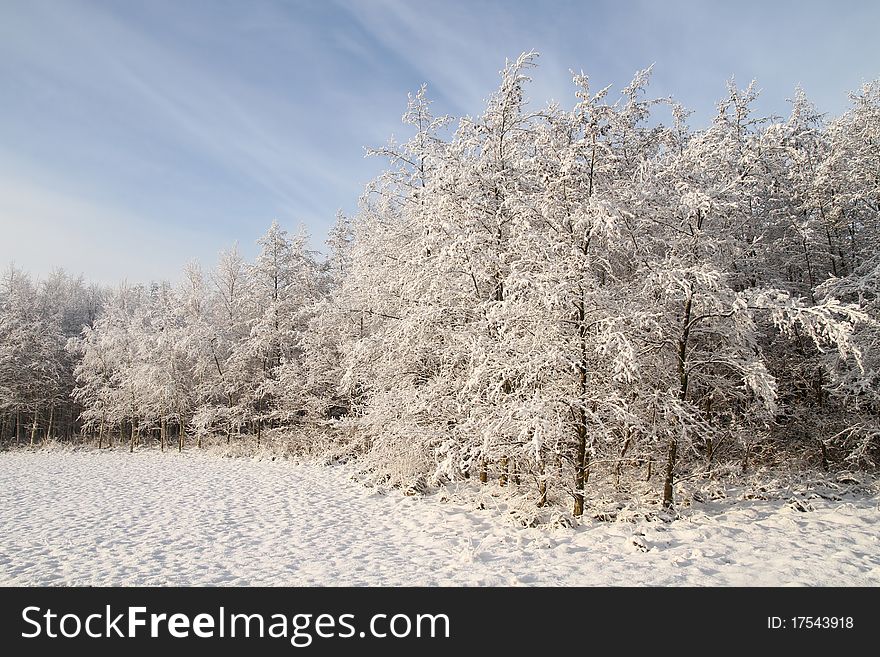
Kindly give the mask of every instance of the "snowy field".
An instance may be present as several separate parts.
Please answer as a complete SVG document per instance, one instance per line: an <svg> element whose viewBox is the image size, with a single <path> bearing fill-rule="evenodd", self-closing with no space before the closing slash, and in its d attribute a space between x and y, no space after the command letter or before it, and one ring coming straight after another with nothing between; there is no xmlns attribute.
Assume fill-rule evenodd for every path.
<svg viewBox="0 0 880 657"><path fill-rule="evenodd" d="M880 513L877 496L810 501L815 510L801 513L780 500L698 505L674 522L607 523L588 521L577 529L521 529L494 513L458 503L377 493L351 481L349 469L195 455L61 452L0 454L0 585L738 585L880 585Z"/></svg>

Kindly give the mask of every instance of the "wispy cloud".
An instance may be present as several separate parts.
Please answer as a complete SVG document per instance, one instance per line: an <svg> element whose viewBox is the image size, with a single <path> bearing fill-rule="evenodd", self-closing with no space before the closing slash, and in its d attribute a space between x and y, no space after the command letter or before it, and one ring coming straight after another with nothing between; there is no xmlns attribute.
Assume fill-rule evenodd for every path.
<svg viewBox="0 0 880 657"><path fill-rule="evenodd" d="M285 99L280 89L276 93L249 85L246 79L228 74L208 61L201 63L139 30L134 29L113 15L86 4L68 3L37 4L41 24L52 34L64 34L67 41L62 52L47 51L31 43L32 62L56 79L72 81L95 93L97 100L113 105L123 98L126 108L134 110L126 117L134 126L147 117L147 129L236 175L243 176L285 202L291 208L303 206L312 212L320 208L309 199L313 185L301 180L306 171L312 179L319 177L328 186L340 185L345 179L310 142L315 135L285 131L282 123L303 121L309 107ZM83 59L71 73L70 54ZM307 149L312 155L309 159L300 156Z"/></svg>
<svg viewBox="0 0 880 657"><path fill-rule="evenodd" d="M381 144L394 132L400 137L406 94L427 81L438 113L475 114L495 87L504 61L532 48L542 52L528 95L536 102L572 100L569 69L585 70L597 85L626 83L634 71L655 62L654 94L674 96L696 110L695 122L706 122L731 73L744 83L756 76L765 92L760 109L781 114L793 87L800 82L820 108L837 113L846 105L845 92L880 74L880 47L872 31L880 19L880 4L843 0L837 3L745 0L737 4L675 0L517 2L513 0L372 0L215 2L202 0L130 3L113 0L0 2L0 170L4 199L0 199L0 262L14 258L27 268L44 271L54 264L37 246L50 225L87 251L62 256L88 275L111 275L140 279L158 275L162 259L135 247L117 230L122 222L132 234L167 235L169 243L186 233L192 256L239 239L245 251L274 217L291 226L304 221L318 246L338 207L353 211L364 184L382 164L363 158L363 147ZM174 246L162 275L172 277L184 256ZM111 231L90 241L73 235L78 231ZM102 260L88 244L101 242L109 252Z"/></svg>
<svg viewBox="0 0 880 657"><path fill-rule="evenodd" d="M133 252L141 255L142 260L136 270L144 280L166 278L190 259L198 255L212 255L194 252L194 245L205 244L218 248L218 244L198 231L185 226L157 226L148 218L117 207L108 207L89 199L57 192L50 186L41 185L30 179L21 179L4 170L0 179L0 223L7 260L32 269L39 275L58 267L74 274L86 272L91 280L111 284L121 279L120 273L131 269Z"/></svg>
<svg viewBox="0 0 880 657"><path fill-rule="evenodd" d="M3 140L14 147L3 152L6 165L13 170L37 170L43 179L63 177L102 201L108 208L128 196L139 205L138 212L158 226L216 222L227 240L256 237L252 229L236 235L226 227L257 221L261 230L276 216L291 224L304 220L320 236L339 205L353 205L357 192L341 195L338 190L354 190L369 177L363 173L359 182L351 180L365 168L360 161L362 150L351 127L317 106L325 102L304 89L301 95L289 88L267 86L251 80L246 71L229 71L208 52L196 57L177 40L168 43L139 24L91 3L35 3L6 22L0 52L8 62L2 76L36 99L40 111L52 103L51 116L27 116L28 107L22 105L16 126L20 139ZM250 47L255 27L253 23L241 32L232 29L222 47ZM78 151L85 166L62 173L52 152L57 148L69 158ZM334 157L333 141L344 137L351 145L348 163ZM234 217L222 199L232 194L243 215ZM358 100L335 90L335 100L341 108ZM145 276L138 263L128 262L134 276ZM171 187L163 185L174 171L182 172ZM188 191L197 191L200 197L174 199ZM5 228L13 218L1 217ZM21 237L28 227L16 226Z"/></svg>

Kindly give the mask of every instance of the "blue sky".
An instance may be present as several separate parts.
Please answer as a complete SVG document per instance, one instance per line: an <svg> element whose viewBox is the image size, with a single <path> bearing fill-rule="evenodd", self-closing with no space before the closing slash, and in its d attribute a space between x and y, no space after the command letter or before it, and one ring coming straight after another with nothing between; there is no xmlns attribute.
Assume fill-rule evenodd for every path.
<svg viewBox="0 0 880 657"><path fill-rule="evenodd" d="M254 242L275 218L291 230L304 223L319 249L338 208L352 214L366 182L380 171L382 162L364 158L364 147L383 145L391 135L405 136L400 121L408 93L426 81L439 114L478 114L506 59L533 48L542 53L529 94L533 100L572 102L569 69L586 71L597 85L625 86L635 71L654 62L653 94L671 95L695 111L691 124L705 125L732 74L743 86L754 77L762 90L761 111L784 114L794 86L800 83L821 110L837 114L847 107L847 92L880 75L880 3L865 1L585 1L373 0L227 1L0 0L0 266L10 261L41 276L57 265L103 283L176 277L189 258L212 266L218 250L238 241L246 256L255 254Z"/></svg>

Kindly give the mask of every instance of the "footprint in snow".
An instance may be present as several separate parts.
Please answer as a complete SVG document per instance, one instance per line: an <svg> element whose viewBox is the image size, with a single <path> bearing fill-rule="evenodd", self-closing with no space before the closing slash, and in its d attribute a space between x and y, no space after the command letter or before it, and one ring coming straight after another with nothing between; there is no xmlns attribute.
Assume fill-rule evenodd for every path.
<svg viewBox="0 0 880 657"><path fill-rule="evenodd" d="M632 545L636 547L639 551L644 552L648 552L650 548L646 540L641 536L636 535L632 537Z"/></svg>

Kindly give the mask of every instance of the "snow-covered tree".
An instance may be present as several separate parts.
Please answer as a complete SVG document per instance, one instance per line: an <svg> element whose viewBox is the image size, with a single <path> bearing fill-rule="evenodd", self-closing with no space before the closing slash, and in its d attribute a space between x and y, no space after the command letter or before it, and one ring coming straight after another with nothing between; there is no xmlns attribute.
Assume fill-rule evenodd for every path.
<svg viewBox="0 0 880 657"><path fill-rule="evenodd" d="M377 480L414 491L460 477L498 486L536 506L569 504L576 517L607 494L653 486L657 505L675 505L683 478L748 472L754 462L795 461L826 468L876 465L880 446L880 307L877 290L880 273L880 83L865 84L842 117L825 118L798 88L786 119L756 115L757 86L729 83L711 125L694 131L682 105L649 95L650 69L638 71L625 87L593 90L585 73L574 74L572 106L534 104L527 94L538 55L527 52L506 65L482 112L456 121L436 114L424 86L410 97L402 121L411 135L370 152L389 161L387 170L368 186L355 217L337 216L326 261L309 251L306 233L288 234L276 221L259 241L256 261L248 263L235 247L221 254L212 272L190 263L178 284L123 285L108 293L58 271L38 282L11 266L0 280L0 439L31 443L80 429L103 445L126 439L132 451L141 441L176 444L285 439L297 449L360 455L362 470Z"/></svg>

